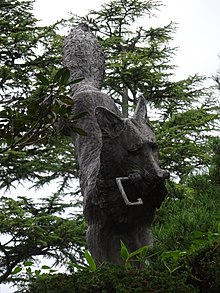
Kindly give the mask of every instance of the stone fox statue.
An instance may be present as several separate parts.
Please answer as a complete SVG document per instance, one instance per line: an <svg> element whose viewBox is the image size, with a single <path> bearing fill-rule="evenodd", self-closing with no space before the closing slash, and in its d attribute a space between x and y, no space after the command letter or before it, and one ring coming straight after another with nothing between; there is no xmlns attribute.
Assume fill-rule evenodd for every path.
<svg viewBox="0 0 220 293"><path fill-rule="evenodd" d="M74 114L86 111L87 115L79 119L78 126L87 131L87 136L81 136L74 133L69 128L68 133L73 139L79 165L80 183L82 194L84 198L84 214L88 224L87 239L88 248L97 264L107 261L118 264L122 262L120 255L120 239L124 242L130 252L152 242L151 231L151 225L154 219L155 212L160 206L166 195L165 179L169 177L169 173L159 167L157 145L155 135L147 120L147 114L144 97L140 96L133 118L122 118L120 112L111 98L106 94L99 91L104 72L104 58L100 47L96 39L89 31L86 25L82 24L71 31L70 35L66 37L63 50L63 62L70 69L72 79L83 76L85 80L74 86L72 98L74 102L73 110Z"/></svg>

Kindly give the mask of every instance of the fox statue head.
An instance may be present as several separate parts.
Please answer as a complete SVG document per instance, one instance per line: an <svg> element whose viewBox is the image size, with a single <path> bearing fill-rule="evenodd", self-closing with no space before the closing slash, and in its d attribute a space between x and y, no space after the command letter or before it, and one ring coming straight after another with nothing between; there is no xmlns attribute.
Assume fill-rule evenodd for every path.
<svg viewBox="0 0 220 293"><path fill-rule="evenodd" d="M124 182L125 188L132 199L141 195L138 193L142 192L142 201L149 201L150 194L155 193L154 198L151 199L153 205L157 208L159 208L166 194L165 179L169 178L169 172L160 168L159 163L158 148L155 135L153 129L147 121L147 111L144 97L140 96L135 112L132 118L124 119L118 116L114 113L102 107L96 107L95 114L102 133L102 147L100 157L100 177L107 180L117 178L117 177L128 178L127 182ZM136 191L137 194L132 194Z"/></svg>

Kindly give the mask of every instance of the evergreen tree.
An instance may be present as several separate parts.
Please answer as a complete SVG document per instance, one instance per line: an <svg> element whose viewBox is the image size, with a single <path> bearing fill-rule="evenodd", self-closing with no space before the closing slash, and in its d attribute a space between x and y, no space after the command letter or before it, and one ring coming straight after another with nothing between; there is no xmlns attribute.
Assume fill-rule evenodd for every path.
<svg viewBox="0 0 220 293"><path fill-rule="evenodd" d="M18 274L26 263L30 261L34 264L37 256L44 256L46 264L46 259L52 258L55 265L59 265L63 263L74 262L79 262L83 254L82 249L85 245L85 232L86 228L85 223L80 215L74 215L63 217L63 214L66 209L74 206L73 203L61 203L60 198L60 194L57 193L50 197L46 196L39 201L20 196L17 200L7 197L1 197L0 212L0 231L1 235L0 252L0 283L12 281L17 284L22 280Z"/></svg>
<svg viewBox="0 0 220 293"><path fill-rule="evenodd" d="M84 243L85 224L77 216L67 220L59 215L68 205L61 203L60 196L64 196L64 189L77 175L77 165L72 144L68 139L58 138L53 126L59 116L72 121L71 128L83 136L84 132L76 127L77 117L71 117L72 101L68 98L69 74L65 68L61 68L61 49L63 38L57 33L58 23L49 27L39 27L32 11L34 1L3 0L0 4L0 35L1 39L0 48L0 141L1 145L0 158L1 169L0 174L0 187L11 187L14 182L27 179L33 181L38 186L57 178L62 180L60 188L56 194L36 205L29 199L22 197L17 200L3 197L0 212L0 233L8 236L9 240L0 244L0 253L1 281L7 280L15 267L18 272L21 263L37 255L53 256L61 264L64 259L75 260L77 252L81 253L81 247ZM145 96L150 109L157 114L157 118L151 117L159 141L162 165L183 179L191 172L210 165L211 155L205 148L210 137L210 131L218 129L216 125L218 105L203 84L204 78L196 75L180 81L172 81L174 67L171 63L172 56L175 52L175 48L170 48L169 44L175 29L173 23L161 28L153 28L146 24L141 27L138 23L146 17L150 17L163 4L159 1L121 0L114 0L102 6L101 11L92 11L83 18L74 17L74 21L86 21L99 39L106 55L106 77L103 87L112 96L122 109L123 115L127 116L137 102L138 93L142 92Z"/></svg>
<svg viewBox="0 0 220 293"><path fill-rule="evenodd" d="M0 212L0 282L14 279L12 273L20 270L21 264L37 256L42 255L55 258L56 263L73 260L80 255L85 241L85 225L79 215L63 216L66 208L75 206L74 189L68 194L72 196L71 204L64 203L64 196L68 193L64 189L72 179L77 177L77 164L74 154L74 150L70 140L57 137L54 126L58 116L66 117L71 111L72 101L67 97L68 89L69 71L65 68L61 68L61 50L63 39L57 32L59 27L58 23L48 27L40 27L33 14L33 1L3 0L0 4L0 94L0 163L1 167L0 174L0 188L10 188L13 195L12 185L24 180L32 181L37 187L59 177L60 183L57 192L51 196L42 193L42 199L38 201L21 196L16 200L6 196L1 197ZM77 119L73 117L73 130ZM75 128L79 133L83 131Z"/></svg>
<svg viewBox="0 0 220 293"><path fill-rule="evenodd" d="M211 159L205 147L211 131L217 127L216 122L218 118L216 111L216 102L211 95L210 89L206 88L203 83L205 78L197 75L191 76L184 80L174 81L173 75L175 67L171 62L172 57L176 49L170 47L169 43L172 39L175 28L173 23L157 28L150 27L150 22L147 17L152 17L154 12L163 4L159 1L125 0L113 1L103 5L99 11L90 11L85 17L80 18L73 15L72 23L83 21L88 23L91 29L95 33L103 47L106 58L106 76L103 87L115 100L120 106L125 117L129 115L129 108L132 109L136 103L139 92L143 93L148 103L151 112L157 115L151 119L155 127L161 151L161 160L163 167L168 169L182 179L194 170L207 167ZM142 21L143 25L139 26Z"/></svg>
<svg viewBox="0 0 220 293"><path fill-rule="evenodd" d="M0 116L0 142L1 146L0 157L1 170L0 175L0 187L8 187L15 181L26 179L38 181L42 184L56 178L76 178L76 162L73 147L70 143L58 138L54 127L58 116L64 117L71 112L72 99L67 98L69 74L68 70L61 67L61 51L63 39L57 32L59 28L58 23L48 27L39 27L32 11L34 1L6 1L1 1L0 20L1 33L0 56L0 103L1 107ZM73 124L77 121L73 118ZM77 132L81 131L75 128Z"/></svg>

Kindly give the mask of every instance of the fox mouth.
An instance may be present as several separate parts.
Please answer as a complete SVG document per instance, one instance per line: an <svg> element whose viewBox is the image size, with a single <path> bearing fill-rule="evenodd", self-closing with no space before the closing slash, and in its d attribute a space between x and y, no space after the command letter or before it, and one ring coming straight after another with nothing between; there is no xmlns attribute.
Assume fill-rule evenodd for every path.
<svg viewBox="0 0 220 293"><path fill-rule="evenodd" d="M136 201L132 202L129 200L124 188L123 184L122 186L122 181L128 181L126 182L130 181L129 177L117 177L116 180L117 185L119 190L121 194L123 199L124 199L125 204L130 206L133 205L143 205L143 199L142 201L141 197L138 197Z"/></svg>
<svg viewBox="0 0 220 293"><path fill-rule="evenodd" d="M164 177L157 177L156 179L150 180L146 177L144 178L140 175L137 176L117 177L116 180L117 186L124 201L127 206L138 206L143 205L146 200L147 197L149 201L149 204L151 200L157 208L159 208L167 193L167 190L166 190ZM149 196L152 192L154 193L154 197Z"/></svg>

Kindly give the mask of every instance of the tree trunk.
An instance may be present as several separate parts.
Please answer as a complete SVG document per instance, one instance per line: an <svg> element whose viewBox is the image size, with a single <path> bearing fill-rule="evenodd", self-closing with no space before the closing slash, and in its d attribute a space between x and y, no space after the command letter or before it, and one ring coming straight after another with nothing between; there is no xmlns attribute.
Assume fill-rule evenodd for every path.
<svg viewBox="0 0 220 293"><path fill-rule="evenodd" d="M128 118L128 98L129 100L128 92L128 88L124 85L123 93L122 98L122 115L124 118Z"/></svg>

